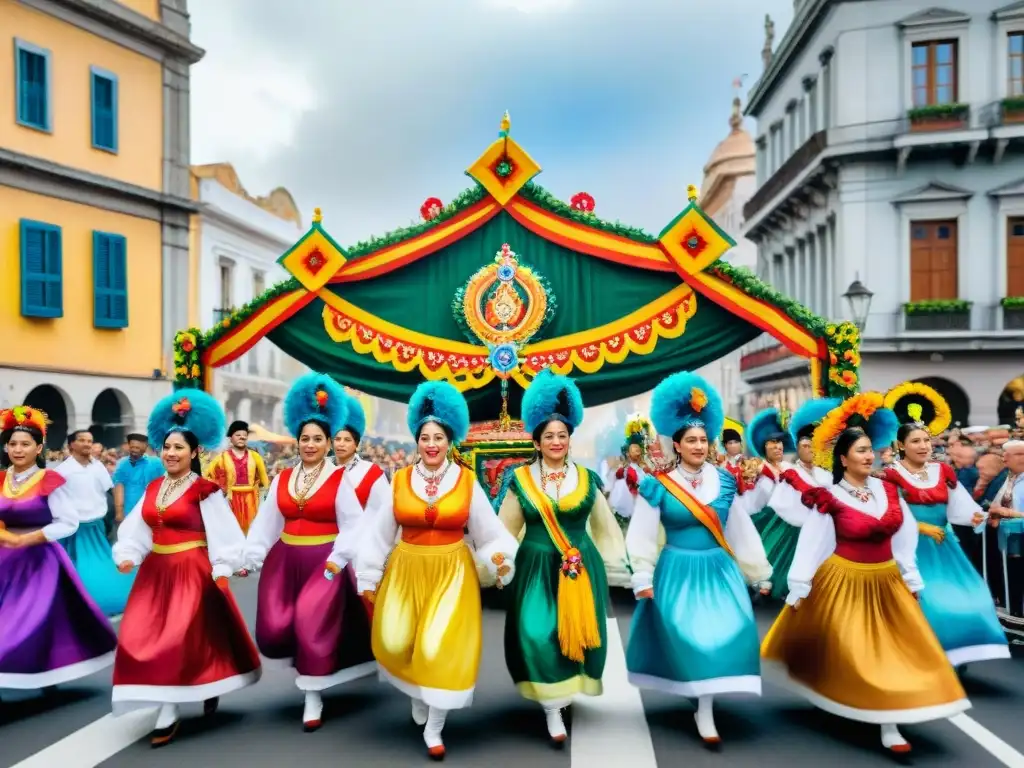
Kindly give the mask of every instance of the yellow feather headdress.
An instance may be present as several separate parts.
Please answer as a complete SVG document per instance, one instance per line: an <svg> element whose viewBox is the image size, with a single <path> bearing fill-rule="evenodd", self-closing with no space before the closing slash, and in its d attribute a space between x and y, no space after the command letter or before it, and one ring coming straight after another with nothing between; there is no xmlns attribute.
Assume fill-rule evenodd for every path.
<svg viewBox="0 0 1024 768"><path fill-rule="evenodd" d="M910 381L896 386L885 394L884 406L894 412L901 424L917 424L935 437L948 429L952 420L951 411L947 402L937 390L923 383Z"/></svg>

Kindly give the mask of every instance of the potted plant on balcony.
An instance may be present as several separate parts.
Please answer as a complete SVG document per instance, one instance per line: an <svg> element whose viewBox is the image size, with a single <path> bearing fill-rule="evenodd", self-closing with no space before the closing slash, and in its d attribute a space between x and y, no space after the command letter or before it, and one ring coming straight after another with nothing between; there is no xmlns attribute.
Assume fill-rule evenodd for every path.
<svg viewBox="0 0 1024 768"><path fill-rule="evenodd" d="M931 131L956 129L966 127L969 111L969 105L957 103L953 104L932 105L910 109L907 114L912 131Z"/></svg>
<svg viewBox="0 0 1024 768"><path fill-rule="evenodd" d="M1001 300L1001 304L1003 309L1003 326L1004 330L1024 330L1024 297L1006 297Z"/></svg>
<svg viewBox="0 0 1024 768"><path fill-rule="evenodd" d="M970 313L972 302L958 299L954 300L930 300L904 303L905 325L905 331L965 331L970 330Z"/></svg>
<svg viewBox="0 0 1024 768"><path fill-rule="evenodd" d="M1002 124L1024 123L1024 96L1019 96L1002 99L1001 106Z"/></svg>

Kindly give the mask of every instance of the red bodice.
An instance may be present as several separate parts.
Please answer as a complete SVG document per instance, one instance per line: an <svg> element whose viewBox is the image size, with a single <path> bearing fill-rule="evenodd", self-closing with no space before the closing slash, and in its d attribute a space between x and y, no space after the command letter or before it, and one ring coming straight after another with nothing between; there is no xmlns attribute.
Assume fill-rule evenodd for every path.
<svg viewBox="0 0 1024 768"><path fill-rule="evenodd" d="M199 478L183 493L163 510L158 509L159 496L163 478L158 478L149 484L145 492L142 510L143 519L152 530L154 546L171 546L198 541L205 539L205 529L200 508L200 502L212 494L221 491L217 484L204 478Z"/></svg>
<svg viewBox="0 0 1024 768"><path fill-rule="evenodd" d="M835 524L836 542L835 554L847 560L860 563L883 563L893 559L891 540L903 524L903 514L899 501L899 492L895 485L886 481L881 481L886 497L886 510L880 519L850 506L836 498L829 489L815 487L804 492L801 497L805 506L816 508L820 513L831 515Z"/></svg>
<svg viewBox="0 0 1024 768"><path fill-rule="evenodd" d="M955 472L949 465L940 464L939 480L933 488L921 488L914 485L895 467L889 467L884 472L884 479L898 487L907 503L917 505L928 506L948 503L949 492L956 487L958 482Z"/></svg>
<svg viewBox="0 0 1024 768"><path fill-rule="evenodd" d="M375 483L384 473L380 466L375 463L371 463L369 468L363 478L355 489L356 495L361 507L365 509L372 488Z"/></svg>
<svg viewBox="0 0 1024 768"><path fill-rule="evenodd" d="M289 467L281 473L277 490L277 505L285 520L284 533L293 536L311 537L337 535L339 531L337 523L336 500L343 475L344 469L335 470L315 492L305 499L301 506L292 496L289 490L294 469Z"/></svg>

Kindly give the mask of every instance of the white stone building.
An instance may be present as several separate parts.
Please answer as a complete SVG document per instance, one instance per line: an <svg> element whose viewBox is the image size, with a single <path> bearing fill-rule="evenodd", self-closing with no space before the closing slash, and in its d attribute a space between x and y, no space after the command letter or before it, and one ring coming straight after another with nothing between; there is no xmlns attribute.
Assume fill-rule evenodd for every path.
<svg viewBox="0 0 1024 768"><path fill-rule="evenodd" d="M796 0L793 22L774 51L769 23L764 72L749 94L747 114L757 119L757 191L744 209L746 235L758 245L758 272L772 284L825 317L863 321L862 387L882 390L907 379L927 380L946 394L957 420L979 424L1008 422L1016 404L1006 385L1024 374L1024 321L1024 194L1024 3L993 0L909 0ZM759 356L744 367L744 377L760 394L787 390L806 380L806 363L760 340ZM865 318L853 317L843 295L858 278L874 295Z"/></svg>
<svg viewBox="0 0 1024 768"><path fill-rule="evenodd" d="M267 197L253 198L243 188L232 165L223 163L193 167L193 192L202 209L193 228L194 323L205 330L219 322L232 310L242 307L274 284L287 278L287 274L275 261L304 234L302 218L291 195L283 188L274 189ZM241 419L276 432L282 432L282 401L291 381L306 369L264 338L243 356L213 373L212 394L224 405L228 421Z"/></svg>

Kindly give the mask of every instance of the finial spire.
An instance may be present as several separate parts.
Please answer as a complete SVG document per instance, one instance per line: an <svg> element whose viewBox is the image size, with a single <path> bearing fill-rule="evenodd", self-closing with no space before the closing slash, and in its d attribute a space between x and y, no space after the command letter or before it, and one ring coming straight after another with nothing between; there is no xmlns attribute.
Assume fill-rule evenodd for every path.
<svg viewBox="0 0 1024 768"><path fill-rule="evenodd" d="M696 185L690 184L687 188L687 196L689 202L694 203L698 200L699 195L698 193L698 189Z"/></svg>
<svg viewBox="0 0 1024 768"><path fill-rule="evenodd" d="M315 207L313 215L313 223L317 224L322 222L322 212L320 207Z"/></svg>
<svg viewBox="0 0 1024 768"><path fill-rule="evenodd" d="M745 74L733 80L734 98L732 104L732 111L729 120L729 124L734 134L741 129L743 120L742 115L742 105L741 90L747 77Z"/></svg>
<svg viewBox="0 0 1024 768"><path fill-rule="evenodd" d="M773 56L775 25L769 14L765 15L765 40L764 47L762 51L762 57L765 70L770 66Z"/></svg>
<svg viewBox="0 0 1024 768"><path fill-rule="evenodd" d="M511 127L511 120L509 112L506 110L500 122L500 131L499 136L502 138L508 138Z"/></svg>

